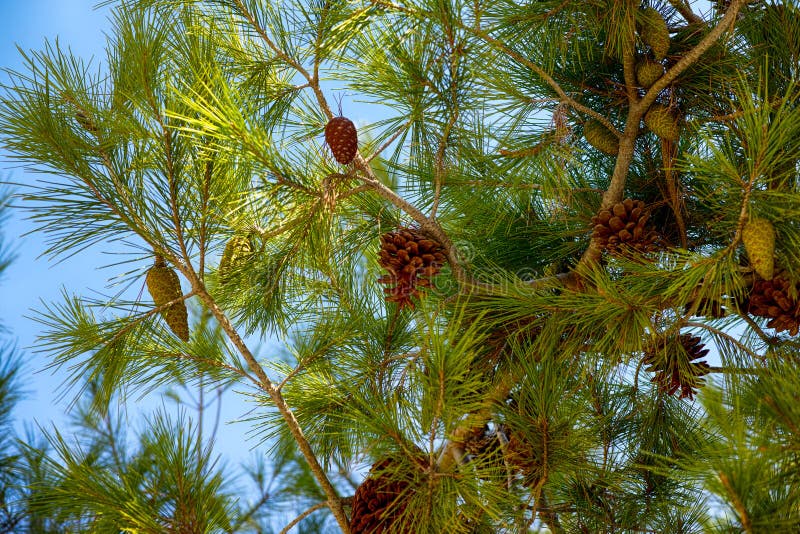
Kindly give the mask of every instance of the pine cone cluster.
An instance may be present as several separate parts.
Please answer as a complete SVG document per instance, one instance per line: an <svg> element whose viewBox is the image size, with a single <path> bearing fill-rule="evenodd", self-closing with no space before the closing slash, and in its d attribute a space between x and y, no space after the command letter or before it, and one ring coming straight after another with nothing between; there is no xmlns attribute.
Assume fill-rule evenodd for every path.
<svg viewBox="0 0 800 534"><path fill-rule="evenodd" d="M412 299L420 296L420 288L431 287L431 278L438 274L446 260L443 247L438 243L426 237L418 231L410 228L406 228L381 235L381 249L379 255L379 264L390 273L379 278L379 282L387 286L384 290L387 302L396 302L401 307L415 307Z"/></svg>
<svg viewBox="0 0 800 534"><path fill-rule="evenodd" d="M609 209L604 209L591 219L594 226L592 237L600 242L601 246L611 253L621 253L625 247L641 252L646 252L653 249L658 239L657 233L646 224L650 214L644 211L645 205L643 201L628 198L616 204Z"/></svg>
<svg viewBox="0 0 800 534"><path fill-rule="evenodd" d="M776 329L776 332L788 331L791 336L797 335L800 328L800 301L795 297L800 289L796 283L793 288L790 281L780 276L777 276L769 280L757 280L754 285L749 298L748 312L752 315L770 319L766 326Z"/></svg>
<svg viewBox="0 0 800 534"><path fill-rule="evenodd" d="M710 350L705 349L700 337L687 334L681 334L675 337L667 339L661 339L644 357L643 364L647 365L647 371L655 373L652 382L658 385L660 390L670 395L680 392L679 397L692 399L697 389L705 385L703 376L709 372L709 365L704 361L695 361L706 356Z"/></svg>
<svg viewBox="0 0 800 534"><path fill-rule="evenodd" d="M179 277L175 271L167 266L163 257L156 256L155 263L148 271L146 275L146 284L156 306L162 306L181 297L182 293ZM170 329L183 341L189 341L188 314L185 302L181 300L161 311L162 316Z"/></svg>
<svg viewBox="0 0 800 534"><path fill-rule="evenodd" d="M404 497L410 485L407 481L392 479L390 470L395 460L388 458L377 462L373 465L368 476L357 489L353 499L350 525L350 529L353 534L380 534L386 532L406 533L413 534L412 530L395 523L396 519L402 516L407 504Z"/></svg>

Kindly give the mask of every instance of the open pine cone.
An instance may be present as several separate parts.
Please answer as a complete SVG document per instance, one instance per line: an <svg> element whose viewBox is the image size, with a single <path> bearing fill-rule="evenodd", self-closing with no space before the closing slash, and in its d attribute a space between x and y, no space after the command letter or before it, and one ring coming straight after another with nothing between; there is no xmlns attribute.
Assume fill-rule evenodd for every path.
<svg viewBox="0 0 800 534"><path fill-rule="evenodd" d="M505 469L504 451L505 447L504 442L507 442L506 431L505 427L490 429L486 425L482 429L477 431L470 435L464 443L464 449L468 456L468 460L478 460L480 467Z"/></svg>
<svg viewBox="0 0 800 534"><path fill-rule="evenodd" d="M644 211L645 205L644 201L627 198L608 209L604 209L591 219L594 226L592 237L598 240L603 247L610 253L615 254L623 252L626 247L639 252L647 252L653 249L658 238L657 234L647 223L650 214Z"/></svg>
<svg viewBox="0 0 800 534"><path fill-rule="evenodd" d="M384 290L388 302L397 302L401 308L414 306L412 299L420 296L420 288L430 287L432 277L439 273L446 260L443 247L438 243L428 238L418 231L409 227L381 235L381 249L379 255L379 264L389 273L379 278L379 282L387 286Z"/></svg>
<svg viewBox="0 0 800 534"><path fill-rule="evenodd" d="M404 499L409 485L407 481L393 479L389 471L394 461L390 458L386 458L375 463L372 467L369 475L357 489L353 499L350 526L351 534L378 534L389 532L413 534L413 530L394 523L396 519L402 516L407 504Z"/></svg>
<svg viewBox="0 0 800 534"><path fill-rule="evenodd" d="M706 356L710 350L704 348L700 337L687 334L680 334L679 336L667 339L662 339L645 355L643 362L647 366L647 371L656 373L651 381L659 386L660 390L670 395L680 392L679 397L692 399L697 389L705 385L703 376L709 372L709 365L704 361L695 361Z"/></svg>
<svg viewBox="0 0 800 534"><path fill-rule="evenodd" d="M760 279L755 282L749 298L748 312L752 315L770 319L766 326L776 329L776 332L788 331L791 336L797 335L800 328L800 303L795 296L798 292L799 287L791 288L791 282L779 275L769 280Z"/></svg>

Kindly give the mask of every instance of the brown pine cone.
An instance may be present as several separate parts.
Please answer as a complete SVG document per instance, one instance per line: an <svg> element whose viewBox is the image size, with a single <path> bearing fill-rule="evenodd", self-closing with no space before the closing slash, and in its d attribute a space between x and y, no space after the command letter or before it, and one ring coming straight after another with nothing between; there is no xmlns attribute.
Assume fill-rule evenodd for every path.
<svg viewBox="0 0 800 534"><path fill-rule="evenodd" d="M598 240L602 247L612 254L622 253L626 248L641 252L646 252L654 249L658 238L657 234L647 223L650 214L644 211L645 205L643 201L628 198L608 209L604 209L591 219L594 226L592 238Z"/></svg>
<svg viewBox="0 0 800 534"><path fill-rule="evenodd" d="M337 162L344 165L351 163L357 152L358 141L356 128L352 121L344 117L333 117L327 124L324 131L325 138Z"/></svg>
<svg viewBox="0 0 800 534"><path fill-rule="evenodd" d="M468 456L468 460L478 460L481 466L489 468L496 468L505 469L504 450L507 447L503 444L509 440L507 440L505 427L496 428L490 430L488 426L484 426L483 429L477 431L470 435L464 443L464 449Z"/></svg>
<svg viewBox="0 0 800 534"><path fill-rule="evenodd" d="M781 276L777 276L769 280L760 279L755 282L749 298L748 312L752 315L770 319L766 326L776 329L776 332L788 331L791 336L796 336L800 328L800 303L796 296L800 287L797 283L793 288L789 281Z"/></svg>
<svg viewBox="0 0 800 534"><path fill-rule="evenodd" d="M403 534L413 534L412 529L395 523L396 519L402 516L407 504L406 499L409 482L404 480L397 480L392 478L390 470L394 463L391 457L377 462L373 465L368 476L357 489L353 499L350 526L351 534L379 534L390 531Z"/></svg>
<svg viewBox="0 0 800 534"><path fill-rule="evenodd" d="M426 237L415 229L407 228L381 235L381 249L379 255L379 264L389 273L379 278L379 282L387 286L384 290L387 302L397 302L401 308L406 307L415 307L412 298L420 297L420 288L431 287L431 279L440 272L442 266L446 260L443 247L438 243Z"/></svg>
<svg viewBox="0 0 800 534"><path fill-rule="evenodd" d="M643 364L647 365L647 371L656 373L651 381L659 386L660 390L670 395L680 392L679 398L687 398L692 399L697 389L703 386L705 382L703 376L709 372L709 365L704 361L694 361L706 356L710 350L704 348L700 337L687 334L682 334L668 339L662 338L644 357Z"/></svg>
<svg viewBox="0 0 800 534"><path fill-rule="evenodd" d="M509 429L508 433L507 456L510 465L519 471L523 477L523 483L529 487L535 487L542 478L544 471L544 460L538 450L530 444L528 440L518 432Z"/></svg>

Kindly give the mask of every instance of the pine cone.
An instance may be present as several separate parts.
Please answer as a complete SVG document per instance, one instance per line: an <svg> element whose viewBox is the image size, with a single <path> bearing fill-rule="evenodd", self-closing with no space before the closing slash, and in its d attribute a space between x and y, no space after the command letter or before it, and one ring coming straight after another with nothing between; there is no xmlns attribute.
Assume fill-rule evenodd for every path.
<svg viewBox="0 0 800 534"><path fill-rule="evenodd" d="M535 487L540 480L544 472L544 468L543 459L536 448L531 445L525 437L516 432L508 430L507 456L509 464L519 471L523 477L523 483L529 487Z"/></svg>
<svg viewBox="0 0 800 534"><path fill-rule="evenodd" d="M744 227L742 233L742 239L749 259L756 273L764 279L768 280L773 278L774 270L775 229L769 220L762 218L755 218L748 221Z"/></svg>
<svg viewBox="0 0 800 534"><path fill-rule="evenodd" d="M381 250L379 254L379 264L389 272L378 280L387 286L384 290L387 302L397 302L401 308L406 307L414 307L412 298L419 297L421 287L430 287L432 277L439 273L446 260L443 247L438 243L425 237L417 230L407 228L381 235Z"/></svg>
<svg viewBox="0 0 800 534"><path fill-rule="evenodd" d="M653 104L644 116L645 125L660 138L668 141L677 142L680 136L680 129L679 122L676 116L672 113L668 107L660 104Z"/></svg>
<svg viewBox="0 0 800 534"><path fill-rule="evenodd" d="M640 86L646 89L650 88L664 73L664 66L660 63L646 58L636 64L636 77Z"/></svg>
<svg viewBox="0 0 800 534"><path fill-rule="evenodd" d="M649 7L642 10L640 19L639 32L642 39L651 49L655 58L660 61L665 58L670 46L670 37L668 28L666 22L660 13L654 8Z"/></svg>
<svg viewBox="0 0 800 534"><path fill-rule="evenodd" d="M490 430L488 426L484 426L483 429L476 431L465 440L464 445L464 449L468 456L468 460L479 460L482 467L492 468L505 469L504 450L503 442L509 441L506 435L507 428L504 426Z"/></svg>
<svg viewBox="0 0 800 534"><path fill-rule="evenodd" d="M405 498L409 485L409 481L392 479L389 469L394 464L394 460L388 458L377 462L373 465L368 476L357 489L353 499L350 526L351 534L380 534L388 531L405 534L413 534L413 530L400 524L395 524L396 519L402 516L406 506Z"/></svg>
<svg viewBox="0 0 800 534"><path fill-rule="evenodd" d="M242 267L244 263L248 261L253 251L253 245L249 236L243 235L235 235L228 240L225 247L219 264L218 271L219 280L220 284L227 284L232 278L236 271Z"/></svg>
<svg viewBox="0 0 800 534"><path fill-rule="evenodd" d="M343 165L351 163L357 152L358 141L356 128L352 121L344 117L335 117L327 123L324 131L325 139L331 150L337 162Z"/></svg>
<svg viewBox="0 0 800 534"><path fill-rule="evenodd" d="M180 298L182 294L179 277L175 271L167 266L163 257L156 256L155 264L146 273L146 283L148 290L156 305L161 306ZM182 300L161 311L162 316L169 327L184 342L189 341L188 314L185 302Z"/></svg>
<svg viewBox="0 0 800 534"><path fill-rule="evenodd" d="M699 362L695 361L706 356L710 350L704 348L700 337L687 334L683 334L667 339L661 339L644 357L643 364L647 365L647 371L656 373L651 381L659 386L660 390L670 395L680 392L679 398L686 398L693 399L695 391L704 385L704 380L703 376L709 372L709 365L704 361Z"/></svg>
<svg viewBox="0 0 800 534"><path fill-rule="evenodd" d="M775 329L777 333L788 330L791 336L796 336L800 328L800 304L796 297L800 286L796 282L792 288L791 282L779 275L769 280L757 280L754 285L749 298L748 312L752 315L770 319L766 326Z"/></svg>
<svg viewBox="0 0 800 534"><path fill-rule="evenodd" d="M623 247L628 247L640 252L646 252L654 248L658 237L655 231L646 224L650 214L644 211L644 201L627 198L622 202L616 204L610 209L601 210L597 215L592 217L592 222L594 226L592 237L598 240L602 246L612 254L623 252Z"/></svg>
<svg viewBox="0 0 800 534"><path fill-rule="evenodd" d="M600 122L593 119L587 122L584 126L584 136L589 144L600 151L610 155L616 155L619 151L619 139Z"/></svg>

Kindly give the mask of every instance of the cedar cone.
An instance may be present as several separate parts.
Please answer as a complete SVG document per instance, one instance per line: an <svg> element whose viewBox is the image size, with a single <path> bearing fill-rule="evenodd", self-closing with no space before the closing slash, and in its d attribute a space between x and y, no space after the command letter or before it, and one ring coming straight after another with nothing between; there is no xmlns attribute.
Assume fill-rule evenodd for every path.
<svg viewBox="0 0 800 534"><path fill-rule="evenodd" d="M358 487L353 498L350 525L351 534L381 534L388 531L404 534L414 534L411 529L400 524L395 524L395 520L402 516L407 504L405 498L409 485L409 481L393 479L388 469L394 464L394 460L388 458L374 463L369 475Z"/></svg>
<svg viewBox="0 0 800 534"><path fill-rule="evenodd" d="M162 306L181 297L182 293L179 277L175 271L167 266L163 257L156 256L155 263L146 273L146 285L157 307ZM189 340L188 314L185 302L181 300L161 311L162 316L172 332L185 342Z"/></svg>
<svg viewBox="0 0 800 534"><path fill-rule="evenodd" d="M358 145L357 131L353 122L346 118L346 117L333 117L327 124L324 131L325 139L338 163L345 165L349 164L354 158L357 152L357 143Z"/></svg>
<svg viewBox="0 0 800 534"><path fill-rule="evenodd" d="M699 362L695 361L707 355L709 350L704 348L700 337L687 334L681 334L670 339L661 339L644 357L643 364L647 365L647 371L656 373L651 382L658 384L659 389L669 395L675 394L680 390L679 398L686 398L693 399L695 391L704 385L703 375L709 373L709 365L704 361Z"/></svg>
<svg viewBox="0 0 800 534"><path fill-rule="evenodd" d="M797 335L800 328L800 304L796 296L800 287L796 282L792 288L790 282L779 275L769 280L758 279L754 285L749 298L748 312L753 315L770 319L766 326L775 329L777 333L787 331L793 336Z"/></svg>
<svg viewBox="0 0 800 534"><path fill-rule="evenodd" d="M621 202L617 203L609 209L604 209L591 219L594 226L592 237L600 242L601 246L612 254L622 252L624 247L628 247L640 252L647 252L653 248L658 238L657 233L649 226L645 226L650 214L644 211L645 203L640 200L633 200L628 198Z"/></svg>
<svg viewBox="0 0 800 534"><path fill-rule="evenodd" d="M387 286L384 290L387 302L397 302L401 308L414 306L411 299L420 295L420 287L431 287L431 277L437 275L446 260L443 247L438 243L427 238L416 229L406 228L381 235L381 249L379 255L379 264L389 272L378 280Z"/></svg>

